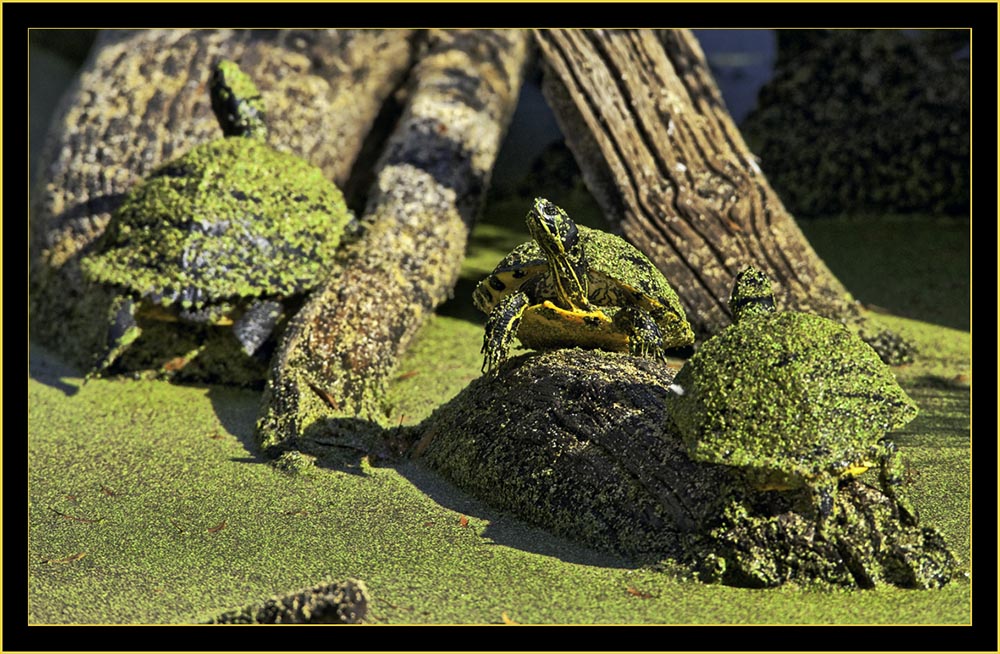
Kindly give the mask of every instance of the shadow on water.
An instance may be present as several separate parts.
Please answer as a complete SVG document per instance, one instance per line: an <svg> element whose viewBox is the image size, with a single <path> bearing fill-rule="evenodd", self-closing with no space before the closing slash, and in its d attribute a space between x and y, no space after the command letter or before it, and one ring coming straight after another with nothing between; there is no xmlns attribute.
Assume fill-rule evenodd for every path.
<svg viewBox="0 0 1000 654"><path fill-rule="evenodd" d="M253 464L267 464L275 460L285 451L296 450L316 457L315 467L356 475L363 475L361 459L366 456L379 455L381 451L383 430L373 422L357 418L331 418L318 421L306 429L302 436L281 446L263 450L259 447L255 431L256 422L260 409L262 394L244 389L219 386L207 386L208 397L219 420L225 429L237 438L247 453L246 457L232 458L234 462Z"/></svg>
<svg viewBox="0 0 1000 654"><path fill-rule="evenodd" d="M260 454L254 435L254 428L261 398L261 392L233 387L219 386L204 386L216 417L225 429L239 440L249 456L235 460L248 463L264 463L268 460Z"/></svg>
<svg viewBox="0 0 1000 654"><path fill-rule="evenodd" d="M209 389L209 397L223 426L240 440L249 455L234 460L242 463L265 464L279 456L283 451L296 450L316 457L315 466L321 469L355 475L365 475L362 458L381 469L392 469L438 505L462 515L471 516L489 522L481 536L495 544L556 558L570 563L617 568L635 567L622 557L594 550L561 538L490 507L450 483L428 468L407 459L400 453L419 436L420 427L386 429L371 421L352 417L329 418L311 425L300 438L281 447L264 452L259 449L253 434L257 407L256 395L244 391L219 387Z"/></svg>
<svg viewBox="0 0 1000 654"><path fill-rule="evenodd" d="M394 430L386 430L372 421L351 417L334 417L320 420L308 427L299 437L262 451L254 431L260 405L261 394L222 387L211 387L207 393L222 425L238 439L249 456L232 459L244 463L265 464L273 462L286 452L296 451L315 457L316 468L363 476L362 459L387 459L391 456L389 443Z"/></svg>
<svg viewBox="0 0 1000 654"><path fill-rule="evenodd" d="M295 449L317 457L315 465L319 468L363 476L362 459L375 460L390 457L389 444L394 430L386 430L376 423L365 419L354 417L334 417L318 421L307 427L299 438L285 444L282 448L269 451L268 456L278 455L282 450Z"/></svg>
<svg viewBox="0 0 1000 654"><path fill-rule="evenodd" d="M69 397L78 394L82 384L83 372L65 363L40 345L29 344L29 378L60 391ZM76 383L71 383L64 380L68 379L81 380Z"/></svg>

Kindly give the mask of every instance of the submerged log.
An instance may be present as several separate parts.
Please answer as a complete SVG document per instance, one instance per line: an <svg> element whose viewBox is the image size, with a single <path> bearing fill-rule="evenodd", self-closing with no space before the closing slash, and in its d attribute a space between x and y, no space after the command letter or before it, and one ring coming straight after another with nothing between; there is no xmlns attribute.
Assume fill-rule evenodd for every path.
<svg viewBox="0 0 1000 654"><path fill-rule="evenodd" d="M370 601L370 595L363 581L356 579L347 579L341 582L324 582L303 590L271 598L262 602L225 612L208 620L207 624L356 624L364 622Z"/></svg>
<svg viewBox="0 0 1000 654"><path fill-rule="evenodd" d="M688 30L534 30L544 64L543 89L589 186L613 228L651 257L675 287L696 330L710 335L731 322L727 302L735 275L749 263L765 271L774 281L776 299L783 309L813 312L850 324L877 345L886 360L906 358L906 345L869 332L861 307L816 254L760 170L726 108L695 37Z"/></svg>
<svg viewBox="0 0 1000 654"><path fill-rule="evenodd" d="M62 99L40 157L41 185L34 199L30 221L30 323L32 336L85 369L106 339L108 297L86 285L79 272L78 260L103 233L109 219L127 192L157 166L221 134L210 105L207 84L213 63L222 57L236 60L258 85L269 114L269 143L278 149L298 154L323 170L339 186L345 182L386 97L397 86L411 62L411 33L407 30L110 30L101 32L75 84Z"/></svg>
<svg viewBox="0 0 1000 654"><path fill-rule="evenodd" d="M408 102L379 162L362 221L363 238L342 252L340 264L292 321L272 364L255 433L262 448L340 451L365 448L365 434L375 434L386 418L382 400L384 385L398 359L430 312L450 295L459 273L469 231L480 207L498 149L515 106L528 50L529 34L522 30L435 30L427 33L427 51L411 74Z"/></svg>

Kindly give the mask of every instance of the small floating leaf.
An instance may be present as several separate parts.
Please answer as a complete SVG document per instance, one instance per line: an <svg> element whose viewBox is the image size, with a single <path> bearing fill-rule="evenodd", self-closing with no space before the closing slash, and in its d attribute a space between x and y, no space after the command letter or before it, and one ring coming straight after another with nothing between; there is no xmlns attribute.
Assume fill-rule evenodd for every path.
<svg viewBox="0 0 1000 654"><path fill-rule="evenodd" d="M642 599L649 599L654 596L650 593L642 591L630 586L626 589L629 594Z"/></svg>
<svg viewBox="0 0 1000 654"><path fill-rule="evenodd" d="M100 522L100 519L95 519L83 518L67 514L58 510L54 508L50 507L50 509L63 518L83 523L95 523Z"/></svg>
<svg viewBox="0 0 1000 654"><path fill-rule="evenodd" d="M85 557L86 553L84 552L79 552L62 558L56 559L43 559L42 562L52 564L65 564L73 562L81 559Z"/></svg>

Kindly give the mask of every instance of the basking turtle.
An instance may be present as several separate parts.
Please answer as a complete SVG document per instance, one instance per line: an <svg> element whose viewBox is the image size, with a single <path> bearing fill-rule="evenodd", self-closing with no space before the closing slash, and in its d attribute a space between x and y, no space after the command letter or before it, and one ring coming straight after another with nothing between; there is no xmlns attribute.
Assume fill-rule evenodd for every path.
<svg viewBox="0 0 1000 654"><path fill-rule="evenodd" d="M915 514L894 491L901 483L899 455L885 434L910 422L918 409L871 347L840 323L816 315L794 312L775 312L770 280L760 271L750 266L737 275L729 304L735 323L704 343L673 380L678 392L668 397L668 412L678 428L692 458L701 462L725 464L743 469L756 489L808 489L821 535L833 513L838 481L879 465L881 490L894 501L904 523L916 524Z"/></svg>
<svg viewBox="0 0 1000 654"><path fill-rule="evenodd" d="M815 538L815 517L802 492L763 492L746 483L739 468L693 460L669 417L675 369L654 359L568 347L513 357L494 375L480 376L401 439L415 443L409 455L492 507L566 538L628 557L635 564L655 564L671 560L695 571L701 580L756 587L822 580L835 585L869 587L882 583L917 588L939 587L959 573L957 563L937 529L902 523L895 501L865 482L845 483L834 498L838 519L831 521L828 539Z"/></svg>
<svg viewBox="0 0 1000 654"><path fill-rule="evenodd" d="M663 275L641 252L616 235L578 225L557 205L538 197L525 218L532 240L517 247L477 286L473 297L475 306L488 315L484 340L484 372L495 372L506 359L515 334L526 348L545 349L577 346L663 359L665 350L693 344L694 336L677 296Z"/></svg>
<svg viewBox="0 0 1000 654"><path fill-rule="evenodd" d="M296 156L277 151L266 144L265 111L256 85L234 62L222 61L214 69L210 90L212 106L225 137L198 146L181 157L159 167L124 199L97 245L97 251L81 260L81 269L88 280L114 287L119 294L113 304L107 350L92 374L103 372L136 340L142 331L138 319L175 321L230 326L246 354L251 356L265 341L283 315L283 301L312 289L329 268L341 237L352 218L339 189L323 175L322 171Z"/></svg>

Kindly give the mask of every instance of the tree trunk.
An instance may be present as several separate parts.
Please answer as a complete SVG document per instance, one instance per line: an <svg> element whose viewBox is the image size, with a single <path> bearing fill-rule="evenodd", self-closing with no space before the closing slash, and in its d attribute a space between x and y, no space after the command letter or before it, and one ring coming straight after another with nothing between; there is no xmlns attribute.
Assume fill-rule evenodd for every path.
<svg viewBox="0 0 1000 654"><path fill-rule="evenodd" d="M732 321L727 304L735 275L750 263L771 275L779 308L817 313L863 329L865 320L858 304L819 258L761 172L726 109L696 39L688 30L542 30L534 31L545 64L543 89L590 188L614 228L650 256L678 291L693 326L704 335L714 333Z"/></svg>
<svg viewBox="0 0 1000 654"><path fill-rule="evenodd" d="M427 52L412 73L408 103L379 163L363 219L363 239L342 252L340 265L294 318L272 363L256 431L262 448L294 447L323 454L363 450L369 446L366 436L378 433L386 418L382 400L385 381L427 315L450 295L459 273L468 234L485 193L496 154L516 103L531 35L522 30L441 30L428 33Z"/></svg>
<svg viewBox="0 0 1000 654"><path fill-rule="evenodd" d="M61 101L40 158L40 184L31 214L31 334L82 367L87 367L107 336L106 302L82 280L77 261L101 235L124 195L156 167L199 144L222 136L210 105L207 83L213 63L222 57L236 60L258 85L269 114L269 142L278 149L293 152L321 168L339 186L347 180L365 138L387 96L399 84L411 61L410 30L107 30L100 34L77 80Z"/></svg>

